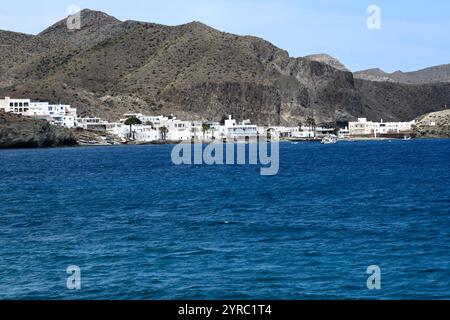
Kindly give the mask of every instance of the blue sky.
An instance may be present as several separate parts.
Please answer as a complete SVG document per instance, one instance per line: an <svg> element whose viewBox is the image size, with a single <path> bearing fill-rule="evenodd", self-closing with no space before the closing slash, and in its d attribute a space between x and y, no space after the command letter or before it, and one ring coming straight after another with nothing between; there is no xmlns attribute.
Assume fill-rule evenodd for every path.
<svg viewBox="0 0 450 320"><path fill-rule="evenodd" d="M446 0L421 1L417 0L252 0L129 0L125 1L115 0L41 0L36 2L16 0L17 1L2 1L0 13L0 29L36 34L55 22L66 16L66 10L71 5L103 11L122 20L138 20L173 25L194 21L200 21L220 30L243 35L252 35L261 37L288 51L291 56L302 56L315 53L327 53L337 58L353 71L376 67L390 72L398 70L411 71L435 65L450 63L450 1ZM378 5L381 10L381 30L369 30L366 25L368 15L366 11L369 5Z"/></svg>

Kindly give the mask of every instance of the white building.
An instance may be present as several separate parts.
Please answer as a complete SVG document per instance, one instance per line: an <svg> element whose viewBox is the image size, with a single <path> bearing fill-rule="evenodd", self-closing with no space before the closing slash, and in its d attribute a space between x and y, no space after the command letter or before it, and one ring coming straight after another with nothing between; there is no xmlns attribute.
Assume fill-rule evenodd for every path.
<svg viewBox="0 0 450 320"><path fill-rule="evenodd" d="M334 134L336 130L333 128L317 127L313 128L309 126L302 126L301 130L300 131L298 127L293 128L289 128L291 129L291 137L293 138L306 139L321 138L330 135Z"/></svg>
<svg viewBox="0 0 450 320"><path fill-rule="evenodd" d="M231 114L227 120L226 119L223 126L218 126L218 133L220 138L224 139L237 141L238 140L245 140L256 139L258 136L258 126L251 124L250 120L245 120L238 124L236 120L232 119Z"/></svg>
<svg viewBox="0 0 450 320"><path fill-rule="evenodd" d="M298 132L298 128L277 126L279 127L270 127L268 130L272 138L283 139L291 138L292 137L294 133L293 134L294 131Z"/></svg>
<svg viewBox="0 0 450 320"><path fill-rule="evenodd" d="M209 130L204 132L203 127L203 122L201 121L193 121L190 123L190 127L191 139L195 140L199 140L208 139L212 138L212 135L210 131Z"/></svg>
<svg viewBox="0 0 450 320"><path fill-rule="evenodd" d="M158 140L162 140L161 128L166 128L167 132L165 136L166 140L177 141L205 140L226 139L233 141L238 140L248 140L258 137L258 129L256 125L251 124L249 120L245 120L238 124L230 115L223 126L216 122L208 122L208 128L207 130L203 121L187 121L179 120L173 116L168 117L162 116L148 116L141 113L128 113L119 121L123 124L129 118L138 118L142 123L142 125L134 125L133 129L136 140L145 141L149 141L149 139ZM129 137L129 128L123 127L118 124L108 124L107 131L120 137ZM151 123L150 127L146 125ZM154 133L157 132L158 136Z"/></svg>
<svg viewBox="0 0 450 320"><path fill-rule="evenodd" d="M99 131L106 131L108 122L101 119L102 118L94 117L85 117L83 118L77 118L76 121L76 126L80 128L82 128L86 130Z"/></svg>
<svg viewBox="0 0 450 320"><path fill-rule="evenodd" d="M149 142L160 140L160 132L151 126L147 125L138 125L132 127L133 133L132 132L133 137L136 141Z"/></svg>
<svg viewBox="0 0 450 320"><path fill-rule="evenodd" d="M118 137L123 138L127 137L129 134L129 127L122 123L108 123L104 126L106 126L106 132L107 132Z"/></svg>
<svg viewBox="0 0 450 320"><path fill-rule="evenodd" d="M76 126L77 110L69 105L64 105L61 104L57 105L47 105L49 116L53 124L63 126L68 128L72 128Z"/></svg>
<svg viewBox="0 0 450 320"><path fill-rule="evenodd" d="M165 126L168 131L166 137L168 140L177 141L187 141L192 139L193 135L192 127L193 127L191 122L178 120L175 118L171 119L165 120L164 119L157 124L158 129Z"/></svg>
<svg viewBox="0 0 450 320"><path fill-rule="evenodd" d="M349 134L352 136L377 135L386 134L397 134L412 131L412 126L416 123L415 121L407 122L383 122L383 120L380 122L375 122L369 121L365 118L359 118L357 122L349 122Z"/></svg>
<svg viewBox="0 0 450 320"><path fill-rule="evenodd" d="M141 141L150 142L148 141L162 140L161 128L165 127L168 131L165 135L166 140L179 141L186 141L192 139L193 137L192 123L188 121L182 121L173 116L168 117L164 116L150 116L139 113L128 113L124 114L125 118L120 120L123 124L128 118L138 118L142 123L142 125L133 125L133 131L135 131L135 139ZM129 136L129 128L125 136L125 137Z"/></svg>
<svg viewBox="0 0 450 320"><path fill-rule="evenodd" d="M158 125L164 122L170 121L169 117L162 116L151 116L145 115L141 113L127 113L125 114L124 115L124 119L121 119L120 122L124 122L129 118L135 118L139 119L142 123L143 124L151 123L154 125ZM175 119L177 118L172 118Z"/></svg>
<svg viewBox="0 0 450 320"><path fill-rule="evenodd" d="M29 112L30 108L31 100L29 99L12 99L9 97L5 97L5 99L0 99L0 109L5 112L9 112L18 114L27 113Z"/></svg>
<svg viewBox="0 0 450 320"><path fill-rule="evenodd" d="M69 105L51 105L47 102L35 102L28 99L12 99L9 97L5 97L5 99L0 99L0 109L4 111L29 117L36 117L45 119L53 124L63 126L70 128L75 127L75 120L77 116L77 109L73 108Z"/></svg>

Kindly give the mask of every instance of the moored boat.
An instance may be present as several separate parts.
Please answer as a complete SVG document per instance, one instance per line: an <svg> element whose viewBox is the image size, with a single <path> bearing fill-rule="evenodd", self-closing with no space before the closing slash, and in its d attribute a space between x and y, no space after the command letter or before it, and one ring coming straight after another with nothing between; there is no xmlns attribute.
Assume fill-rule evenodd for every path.
<svg viewBox="0 0 450 320"><path fill-rule="evenodd" d="M329 136L324 137L321 142L323 144L333 144L337 143L337 137L333 135L329 135Z"/></svg>

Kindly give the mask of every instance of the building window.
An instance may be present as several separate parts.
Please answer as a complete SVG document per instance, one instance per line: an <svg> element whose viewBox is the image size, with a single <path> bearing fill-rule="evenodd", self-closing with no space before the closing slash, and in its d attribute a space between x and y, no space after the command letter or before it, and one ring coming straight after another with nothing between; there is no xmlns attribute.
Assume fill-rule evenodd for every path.
<svg viewBox="0 0 450 320"><path fill-rule="evenodd" d="M26 101L24 104L25 107L28 107L29 105L28 101L27 103Z"/></svg>

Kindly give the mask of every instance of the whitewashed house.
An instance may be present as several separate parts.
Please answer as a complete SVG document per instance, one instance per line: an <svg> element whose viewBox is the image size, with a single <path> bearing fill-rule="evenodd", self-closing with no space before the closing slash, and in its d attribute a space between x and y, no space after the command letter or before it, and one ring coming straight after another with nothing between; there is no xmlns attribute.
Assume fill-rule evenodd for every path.
<svg viewBox="0 0 450 320"><path fill-rule="evenodd" d="M144 142L149 142L156 141L160 139L160 134L158 130L150 125L135 125L131 126L131 133L130 130L130 126L120 122L118 123L105 123L106 132L110 134L118 137L124 139L131 138L137 141Z"/></svg>
<svg viewBox="0 0 450 320"><path fill-rule="evenodd" d="M313 130L309 127L307 127L303 126L300 131L300 128L297 128L297 130L293 130L292 134L292 138L306 139L313 138L314 138L314 130Z"/></svg>
<svg viewBox="0 0 450 320"><path fill-rule="evenodd" d="M0 107L3 111L30 117L35 117L45 119L51 123L69 128L75 127L75 122L77 115L77 109L73 108L69 105L52 105L47 102L36 102L29 99L12 99L9 97L5 97L5 99L0 99Z"/></svg>
<svg viewBox="0 0 450 320"><path fill-rule="evenodd" d="M349 122L349 132L351 136L377 135L386 134L397 134L411 131L413 126L416 122L415 121L407 122L383 122L383 120L380 122L375 122L369 121L365 118L359 118L357 122Z"/></svg>
<svg viewBox="0 0 450 320"><path fill-rule="evenodd" d="M129 134L129 126L126 125L122 123L107 123L106 126L106 132L112 135L114 135L120 138L126 138Z"/></svg>
<svg viewBox="0 0 450 320"><path fill-rule="evenodd" d="M228 119L225 122L223 126L219 126L218 130L220 131L218 133L221 138L233 141L246 140L257 139L258 135L258 126L251 124L250 120L245 120L238 124L236 120L230 115Z"/></svg>
<svg viewBox="0 0 450 320"><path fill-rule="evenodd" d="M154 125L158 125L164 122L165 122L169 121L169 117L162 116L151 116L145 115L141 113L128 113L124 114L124 119L121 119L120 122L125 122L127 119L132 118L136 118L138 119L144 124L152 123Z"/></svg>
<svg viewBox="0 0 450 320"><path fill-rule="evenodd" d="M5 99L0 99L0 109L5 112L9 112L19 114L28 113L30 109L31 100L29 99L12 99L9 97L5 97Z"/></svg>
<svg viewBox="0 0 450 320"><path fill-rule="evenodd" d="M160 132L153 127L149 125L137 125L132 127L133 132L132 133L132 137L137 141L146 142L150 142L160 140Z"/></svg>
<svg viewBox="0 0 450 320"><path fill-rule="evenodd" d="M72 128L76 126L77 110L69 105L64 105L61 104L57 105L47 105L48 109L49 117L52 119L51 122L57 125L63 126L68 128Z"/></svg>
<svg viewBox="0 0 450 320"><path fill-rule="evenodd" d="M76 121L76 127L82 128L86 130L99 131L106 131L107 126L108 122L101 119L102 118L94 117L85 117L83 118L77 118Z"/></svg>
<svg viewBox="0 0 450 320"><path fill-rule="evenodd" d="M177 141L186 141L191 140L192 136L192 123L188 121L183 121L175 119L170 119L161 121L157 126L160 128L164 126L169 130L166 136L168 140Z"/></svg>

